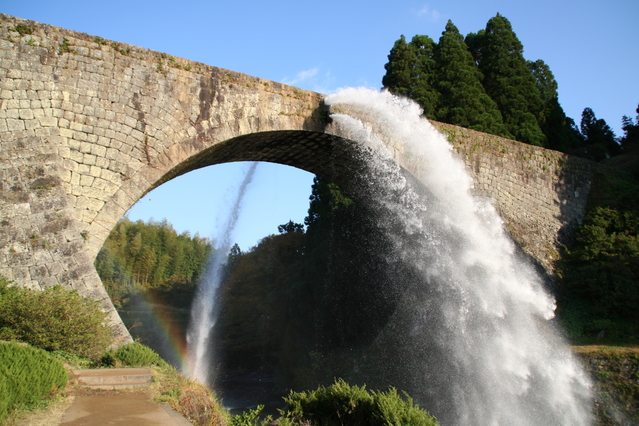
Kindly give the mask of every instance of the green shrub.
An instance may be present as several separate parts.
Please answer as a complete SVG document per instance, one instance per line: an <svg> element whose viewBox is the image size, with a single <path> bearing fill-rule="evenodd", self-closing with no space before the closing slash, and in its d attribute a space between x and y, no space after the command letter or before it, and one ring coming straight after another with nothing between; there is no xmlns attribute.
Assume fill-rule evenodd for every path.
<svg viewBox="0 0 639 426"><path fill-rule="evenodd" d="M59 350L48 353L51 357L75 369L86 369L91 368L95 366L95 362L85 358L82 358L76 355L66 351L62 350Z"/></svg>
<svg viewBox="0 0 639 426"><path fill-rule="evenodd" d="M412 399L407 396L403 399L393 387L387 392L377 392L369 393L364 387L352 386L340 379L328 387L321 387L314 391L292 392L285 398L287 409L281 412L282 418L278 424L282 426L306 424L328 426L357 426L361 425L374 426L398 426L402 425L419 426L438 426L436 419L413 403Z"/></svg>
<svg viewBox="0 0 639 426"><path fill-rule="evenodd" d="M102 362L104 365L115 366L127 366L138 367L154 365L159 365L164 362L157 353L150 348L138 342L134 342L115 349L107 351L102 357Z"/></svg>
<svg viewBox="0 0 639 426"><path fill-rule="evenodd" d="M0 342L0 421L13 409L28 406L52 395L58 390L65 387L68 379L67 373L61 362L51 358L45 351L22 343L9 342Z"/></svg>
<svg viewBox="0 0 639 426"><path fill-rule="evenodd" d="M254 409L250 409L240 414L231 416L229 422L230 426L259 426L271 424L272 419L270 415L263 419L260 419L260 414L264 408L264 405L259 405Z"/></svg>
<svg viewBox="0 0 639 426"><path fill-rule="evenodd" d="M8 286L6 280L0 280L0 340L20 340L48 351L63 350L83 358L97 360L113 340L112 333L104 323L106 315L97 301L80 296L77 292L67 290L59 286L40 291Z"/></svg>

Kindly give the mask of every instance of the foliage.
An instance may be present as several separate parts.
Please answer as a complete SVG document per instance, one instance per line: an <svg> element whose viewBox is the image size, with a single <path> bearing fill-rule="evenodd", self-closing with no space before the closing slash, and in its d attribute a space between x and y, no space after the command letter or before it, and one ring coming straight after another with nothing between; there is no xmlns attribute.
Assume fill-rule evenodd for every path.
<svg viewBox="0 0 639 426"><path fill-rule="evenodd" d="M60 44L58 52L60 55L64 53L71 53L75 51L71 48L71 46L70 41L65 37L64 36L62 43Z"/></svg>
<svg viewBox="0 0 639 426"><path fill-rule="evenodd" d="M450 20L437 44L427 36L415 35L409 44L403 34L394 44L385 65L386 72L382 79L383 88L397 95L410 98L422 107L424 117L549 148L598 161L625 153L639 153L639 114L636 125L631 117L624 116L621 122L625 135L618 139L603 119L597 119L590 108L584 109L580 127L564 111L559 102L557 82L549 67L543 60L529 61L523 57L523 46L506 18L499 13L488 21L485 28L464 38ZM627 160L635 164L635 173L639 178L639 159L633 157Z"/></svg>
<svg viewBox="0 0 639 426"><path fill-rule="evenodd" d="M250 409L242 413L237 415L233 415L230 419L230 426L247 426L268 425L272 420L272 416L267 416L263 419L260 419L260 414L264 408L264 405L259 405L254 409Z"/></svg>
<svg viewBox="0 0 639 426"><path fill-rule="evenodd" d="M414 36L410 43L406 43L406 38L402 35L395 43L388 56L389 62L385 65L386 73L382 80L383 87L393 93L402 96L406 96L416 101L422 108L425 116L433 118L437 107L438 95L433 86L433 73L435 64L433 59L434 43L428 36L418 35Z"/></svg>
<svg viewBox="0 0 639 426"><path fill-rule="evenodd" d="M133 367L139 367L155 365L160 365L164 363L158 354L150 348L138 342L133 342L108 351L102 356L101 360L104 365L118 367L122 366Z"/></svg>
<svg viewBox="0 0 639 426"><path fill-rule="evenodd" d="M112 342L111 330L104 324L106 315L96 300L82 297L75 291L66 290L60 286L51 287L41 291L8 286L0 283L0 339L11 340L20 340L49 351L63 350L84 358L97 359Z"/></svg>
<svg viewBox="0 0 639 426"><path fill-rule="evenodd" d="M599 161L621 153L621 146L617 141L613 131L603 119L597 119L591 108L585 108L582 113L582 117L580 125L581 133L584 139L582 149L578 154L594 161Z"/></svg>
<svg viewBox="0 0 639 426"><path fill-rule="evenodd" d="M480 70L484 77L483 83L487 94L496 102L501 112L507 129L517 140L535 145L545 146L546 140L540 126L542 120L543 103L534 78L523 56L523 46L514 32L509 21L503 15L498 14L488 21L485 29L476 34L470 34L466 39L469 45Z"/></svg>
<svg viewBox="0 0 639 426"><path fill-rule="evenodd" d="M622 119L622 128L624 132L624 136L620 139L620 143L623 148L623 151L628 153L635 152L633 153L639 152L639 105L636 110L637 115L636 118L636 123L632 118L628 116L624 116Z"/></svg>
<svg viewBox="0 0 639 426"><path fill-rule="evenodd" d="M558 297L560 315L572 338L578 341L590 340L598 336L613 339L635 339L639 331L639 312L636 308L639 304L639 201L636 196L639 191L639 183L630 176L611 169L597 175L589 197L589 208L582 224L576 232L575 242L564 255L559 269L563 276L561 288Z"/></svg>
<svg viewBox="0 0 639 426"><path fill-rule="evenodd" d="M278 364L277 353L290 326L287 322L292 320L289 316L289 295L300 281L301 263L303 256L305 233L297 231L268 236L261 240L257 247L245 253L235 250L229 260L227 276L220 285L219 296L221 309L219 318L216 324L216 332L219 339L217 359L231 369L251 367L257 369Z"/></svg>
<svg viewBox="0 0 639 426"><path fill-rule="evenodd" d="M32 405L45 398L49 397L65 387L68 379L67 373L61 362L52 358L43 350L35 348L25 344L12 342L0 342L0 401L0 422L4 419L11 410Z"/></svg>
<svg viewBox="0 0 639 426"><path fill-rule="evenodd" d="M170 322L174 332L184 338L188 325L190 308L197 284L213 249L210 241L197 235L193 236L186 232L179 235L167 221L132 222L125 218L118 222L104 244L95 261L96 269L110 297L124 322L134 337L160 351L162 347L162 336L154 325L159 316L163 321ZM170 354L167 354L167 360L175 361Z"/></svg>
<svg viewBox="0 0 639 426"><path fill-rule="evenodd" d="M540 124L543 132L547 140L547 147L564 152L574 153L578 146L583 143L583 138L576 126L573 119L567 117L558 100L558 85L548 65L542 60L535 61L527 61L528 67L534 78L544 106L543 115L543 119Z"/></svg>
<svg viewBox="0 0 639 426"><path fill-rule="evenodd" d="M386 392L368 392L365 387L351 386L340 379L328 387L320 387L314 391L292 392L285 398L287 409L281 412L282 418L278 424L283 425L300 425L304 424L328 426L365 425L369 426L388 425L434 426L438 424L435 418L414 404L411 398L406 395L404 399L392 388Z"/></svg>
<svg viewBox="0 0 639 426"><path fill-rule="evenodd" d="M210 240L197 236L191 237L188 233L178 234L167 221L146 223L142 221L132 222L125 218L117 224L105 242L96 259L95 266L109 294L117 308L121 308L131 296L142 291L153 289L161 293L167 293L164 299L176 301L178 297L182 305L188 307L190 303L190 297L185 297L183 293L192 294L212 250Z"/></svg>
<svg viewBox="0 0 639 426"><path fill-rule="evenodd" d="M510 134L505 128L501 114L495 102L487 95L481 82L482 77L464 41L463 37L450 19L436 47L435 52L436 71L435 76L435 86L441 96L435 116L437 120L484 132L512 138Z"/></svg>
<svg viewBox="0 0 639 426"><path fill-rule="evenodd" d="M278 227L278 231L280 234L285 233L300 232L300 233L304 232L304 226L301 224L295 223L291 221L289 221L289 222L283 225L279 225Z"/></svg>
<svg viewBox="0 0 639 426"><path fill-rule="evenodd" d="M56 359L64 364L69 366L75 369L84 369L91 368L95 366L95 361L80 357L72 353L62 350L57 350L52 352L49 352L49 354L52 358Z"/></svg>
<svg viewBox="0 0 639 426"><path fill-rule="evenodd" d="M18 24L14 27L9 29L18 32L21 36L34 34L33 33L33 27L28 25L20 24Z"/></svg>
<svg viewBox="0 0 639 426"><path fill-rule="evenodd" d="M627 425L639 424L639 351L610 347L594 347L593 350L584 350L577 353L584 367L590 373L593 383L595 425L600 426Z"/></svg>
<svg viewBox="0 0 639 426"><path fill-rule="evenodd" d="M384 88L395 94L411 98L421 106L426 117L453 124L510 138L535 145L548 146L559 149L569 149L579 142L579 133L575 132L574 121L566 117L558 101L557 84L548 66L542 61L526 61L523 56L523 47L506 18L498 14L487 22L486 28L463 38L456 27L449 21L437 45L427 36L416 35L409 44L403 35L395 43L389 54L382 83Z"/></svg>

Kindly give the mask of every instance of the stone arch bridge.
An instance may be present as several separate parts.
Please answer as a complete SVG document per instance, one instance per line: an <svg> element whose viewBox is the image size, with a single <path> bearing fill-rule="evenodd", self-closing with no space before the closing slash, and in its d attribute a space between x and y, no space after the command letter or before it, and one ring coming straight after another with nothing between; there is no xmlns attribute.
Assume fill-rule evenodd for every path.
<svg viewBox="0 0 639 426"><path fill-rule="evenodd" d="M146 192L175 177L204 166L233 161L270 161L293 166L346 183L352 170L350 144L337 129L327 125L320 94L126 44L0 14L0 273L20 286L39 288L60 284L102 301L121 340L130 339L101 283L92 262L115 224ZM475 179L475 191L493 199L514 239L550 273L563 232L582 218L593 171L591 163L551 151L449 125L433 123L446 133ZM410 172L419 167L388 141L396 161Z"/></svg>

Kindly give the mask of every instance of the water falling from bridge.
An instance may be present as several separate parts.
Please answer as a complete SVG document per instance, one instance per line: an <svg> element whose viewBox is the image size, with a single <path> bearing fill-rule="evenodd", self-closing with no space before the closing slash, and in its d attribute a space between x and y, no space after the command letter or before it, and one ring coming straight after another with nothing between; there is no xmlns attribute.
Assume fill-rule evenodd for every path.
<svg viewBox="0 0 639 426"><path fill-rule="evenodd" d="M212 362L211 341L211 334L218 315L218 307L216 303L216 294L222 278L224 268L231 245L232 238L240 213L245 194L253 178L258 162L252 162L238 189L225 221L215 241L216 247L208 263L204 274L198 285L191 311L191 319L187 334L187 348L188 354L187 365L189 377L207 385L213 383L214 379L211 369Z"/></svg>
<svg viewBox="0 0 639 426"><path fill-rule="evenodd" d="M388 380L407 392L439 418L443 425L586 425L590 423L590 382L553 323L555 301L544 289L542 281L531 265L521 257L490 202L471 196L472 180L444 136L440 134L423 118L417 105L408 100L365 89L348 89L325 99L334 111L341 106L353 107L367 116L384 138L400 142L405 154L419 162L422 172L416 177L427 189L420 189L406 172L390 160L391 155L369 126L346 114L332 114L333 123L382 156L370 156L368 169L362 176L365 197L377 206L381 223L393 244L388 256L411 267L418 279L401 283L403 297L396 312L376 342L383 361L385 352L390 352L377 375L385 375L384 368L391 369Z"/></svg>

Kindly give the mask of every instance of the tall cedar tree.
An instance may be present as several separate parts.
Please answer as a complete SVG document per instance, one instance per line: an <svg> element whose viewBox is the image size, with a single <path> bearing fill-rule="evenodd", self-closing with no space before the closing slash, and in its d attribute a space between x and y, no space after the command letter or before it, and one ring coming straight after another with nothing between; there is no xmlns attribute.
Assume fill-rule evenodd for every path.
<svg viewBox="0 0 639 426"><path fill-rule="evenodd" d="M395 43L388 56L389 62L385 65L386 73L382 80L383 87L395 95L410 97L422 107L425 117L433 118L436 110L438 95L433 86L433 77L434 63L433 56L435 44L431 37L415 35L409 44L403 35Z"/></svg>
<svg viewBox="0 0 639 426"><path fill-rule="evenodd" d="M599 161L621 153L621 147L617 141L613 131L604 119L597 119L591 108L585 108L582 113L582 117L580 125L581 131L584 138L584 145L581 152L578 154L595 161Z"/></svg>
<svg viewBox="0 0 639 426"><path fill-rule="evenodd" d="M404 34L396 41L388 56L389 62L384 66L386 73L382 80L383 87L389 90L390 92L400 96L406 96L410 97L410 93L413 82L412 77L413 73L412 70L415 65L416 59L413 49L407 44Z"/></svg>
<svg viewBox="0 0 639 426"><path fill-rule="evenodd" d="M435 116L436 120L484 132L511 138L503 122L501 114L496 104L486 93L481 83L481 75L457 27L449 20L435 50L435 86L440 95L440 99Z"/></svg>
<svg viewBox="0 0 639 426"><path fill-rule="evenodd" d="M523 56L523 46L512 29L510 22L503 16L498 14L488 21L485 30L469 34L466 38L466 42L478 65L480 70L484 76L483 84L487 93L497 104L501 112L508 131L518 140L527 143L540 146L546 146L546 138L540 126L544 107L539 90Z"/></svg>
<svg viewBox="0 0 639 426"><path fill-rule="evenodd" d="M637 115L636 118L636 124L631 117L627 116L623 116L622 121L622 128L624 132L624 136L621 138L620 142L623 149L624 153L635 153L639 152L639 105L636 110Z"/></svg>
<svg viewBox="0 0 639 426"><path fill-rule="evenodd" d="M526 62L530 71L534 77L544 105L543 118L541 124L541 128L547 139L546 147L564 152L573 152L582 142L582 137L577 128L573 119L567 117L558 100L558 85L548 65L542 60Z"/></svg>

